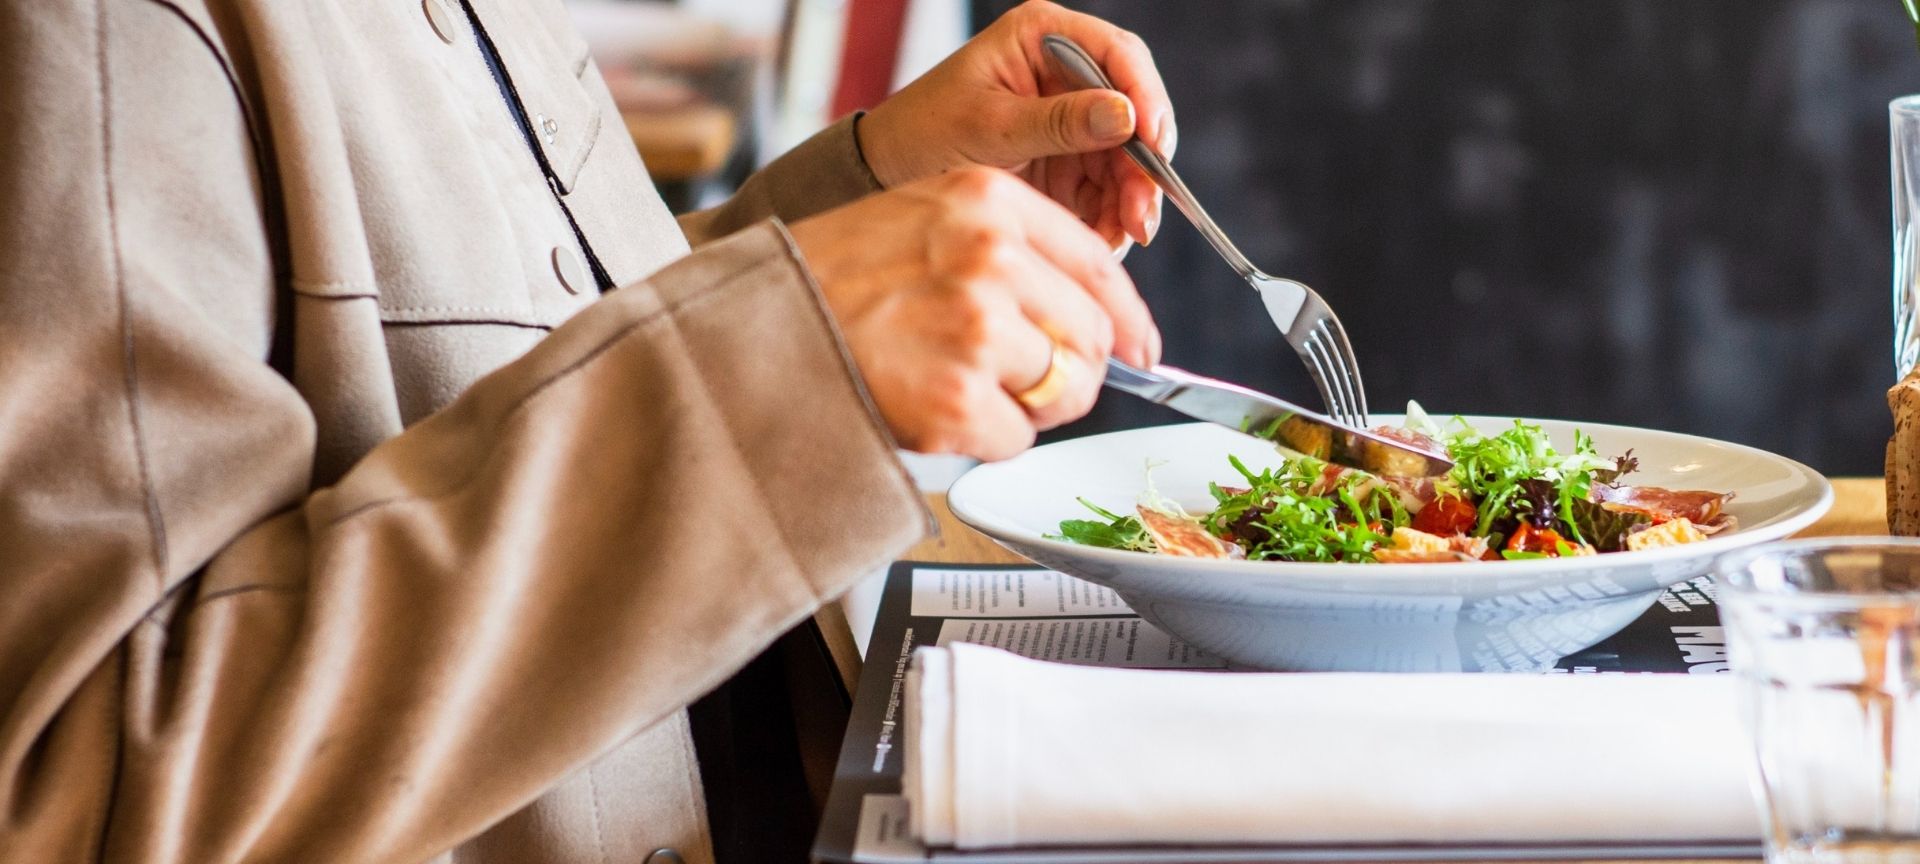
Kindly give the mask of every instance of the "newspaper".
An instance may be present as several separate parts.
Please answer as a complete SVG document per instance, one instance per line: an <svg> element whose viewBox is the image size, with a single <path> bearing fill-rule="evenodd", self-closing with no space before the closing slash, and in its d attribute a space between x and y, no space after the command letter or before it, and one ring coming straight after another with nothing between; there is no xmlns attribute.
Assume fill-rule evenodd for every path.
<svg viewBox="0 0 1920 864"><path fill-rule="evenodd" d="M900 862L977 862L1053 864L1113 862L1235 862L1537 860L1758 857L1758 845L1685 843L1432 846L1365 846L1073 848L970 852L925 848L911 837L899 784L903 699L907 667L916 646L964 641L991 645L1030 657L1068 663L1139 668L1225 670L1226 664L1142 619L1112 590L1035 566L977 566L898 562L888 575L827 805L813 851L813 860L838 864L896 864ZM1562 659L1553 674L1687 673L1714 674L1729 671L1710 580L1703 577L1674 586L1630 626L1584 651Z"/></svg>

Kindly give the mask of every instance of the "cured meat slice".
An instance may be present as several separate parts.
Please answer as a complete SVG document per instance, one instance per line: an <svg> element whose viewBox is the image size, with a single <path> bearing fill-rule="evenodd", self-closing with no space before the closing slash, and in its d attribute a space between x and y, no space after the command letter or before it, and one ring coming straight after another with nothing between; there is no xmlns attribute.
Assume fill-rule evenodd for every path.
<svg viewBox="0 0 1920 864"><path fill-rule="evenodd" d="M1244 558L1244 552L1235 544L1219 539L1209 532L1198 520L1144 506L1137 506L1137 511L1143 528L1155 540L1159 552L1170 556L1204 558Z"/></svg>
<svg viewBox="0 0 1920 864"><path fill-rule="evenodd" d="M1724 503L1732 497L1730 493L1693 490L1674 490L1645 486L1613 486L1595 483L1591 497L1609 511L1643 514L1656 524L1684 518L1697 525L1711 523L1718 516Z"/></svg>

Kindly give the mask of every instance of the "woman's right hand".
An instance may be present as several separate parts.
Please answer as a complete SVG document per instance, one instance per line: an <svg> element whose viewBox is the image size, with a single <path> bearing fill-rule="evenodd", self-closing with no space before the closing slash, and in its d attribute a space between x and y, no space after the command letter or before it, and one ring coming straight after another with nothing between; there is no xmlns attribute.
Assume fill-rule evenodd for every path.
<svg viewBox="0 0 1920 864"><path fill-rule="evenodd" d="M1035 433L1085 415L1099 393L1108 353L1142 367L1158 361L1161 341L1147 309L1104 241L1071 213L1009 173L991 168L965 168L910 183L796 223L790 229L840 328L878 409L900 446L922 452L963 454L989 460L1009 457L1031 446ZM1065 389L1050 402L1029 408L1015 397L1047 376L1056 341L1063 349Z"/></svg>

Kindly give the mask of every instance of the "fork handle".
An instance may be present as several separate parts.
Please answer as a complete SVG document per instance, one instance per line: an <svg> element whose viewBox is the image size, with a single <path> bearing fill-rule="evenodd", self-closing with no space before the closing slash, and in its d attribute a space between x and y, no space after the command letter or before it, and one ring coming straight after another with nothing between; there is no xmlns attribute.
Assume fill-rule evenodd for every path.
<svg viewBox="0 0 1920 864"><path fill-rule="evenodd" d="M1200 204L1166 158L1135 134L1121 148L1162 190L1236 272L1245 279L1252 280L1261 275L1251 262L1231 241ZM1068 84L1075 89L1116 89L1099 66L1088 53L1069 38L1058 34L1048 34L1042 38L1043 47L1053 59Z"/></svg>

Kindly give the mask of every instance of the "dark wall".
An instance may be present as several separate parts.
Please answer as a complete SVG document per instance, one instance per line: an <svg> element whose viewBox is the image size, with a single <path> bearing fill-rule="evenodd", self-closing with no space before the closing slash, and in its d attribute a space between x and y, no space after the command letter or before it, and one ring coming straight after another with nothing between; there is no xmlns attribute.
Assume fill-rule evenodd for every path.
<svg viewBox="0 0 1920 864"><path fill-rule="evenodd" d="M1890 423L1882 392L1892 383L1887 100L1920 89L1920 54L1896 0L1091 0L1071 3L1141 33L1152 47L1180 114L1178 165L1198 196L1258 265L1315 286L1341 314L1354 340L1376 411L1394 411L1412 396L1434 412L1505 413L1643 425L1725 438L1788 454L1831 474L1878 474ZM1159 243L1132 252L1126 263L1163 325L1169 362L1317 403L1311 384L1247 290L1171 207ZM1137 402L1111 394L1071 435L1173 419Z"/></svg>

